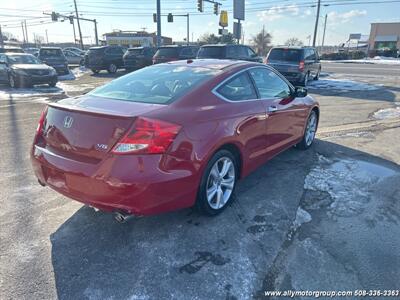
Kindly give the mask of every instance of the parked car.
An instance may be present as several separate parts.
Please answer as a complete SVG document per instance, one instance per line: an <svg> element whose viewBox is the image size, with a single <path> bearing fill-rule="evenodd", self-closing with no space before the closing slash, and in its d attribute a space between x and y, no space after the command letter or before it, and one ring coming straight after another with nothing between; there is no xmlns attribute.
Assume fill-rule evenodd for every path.
<svg viewBox="0 0 400 300"><path fill-rule="evenodd" d="M31 48L25 48L23 49L25 53L27 53L31 54L35 56L37 56L39 51L39 48L29 47Z"/></svg>
<svg viewBox="0 0 400 300"><path fill-rule="evenodd" d="M122 47L118 46L102 46L98 47L92 47L86 52L84 61L85 67L89 68L94 73L98 73L102 70L106 70L110 73L116 73L118 69L124 67L123 57L124 53Z"/></svg>
<svg viewBox="0 0 400 300"><path fill-rule="evenodd" d="M244 45L228 44L215 44L213 45L207 45L201 46L197 54L197 58L202 59L214 58L215 59L233 59L250 61L257 62L263 62L261 57L260 57L249 47Z"/></svg>
<svg viewBox="0 0 400 300"><path fill-rule="evenodd" d="M85 55L86 51L76 47L66 47L62 49L65 50L71 51L79 55Z"/></svg>
<svg viewBox="0 0 400 300"><path fill-rule="evenodd" d="M24 50L22 48L18 47L12 47L7 46L3 47L0 47L0 53L24 53Z"/></svg>
<svg viewBox="0 0 400 300"><path fill-rule="evenodd" d="M125 69L129 71L142 68L146 66L148 66L152 64L152 59L155 53L155 49L151 47L137 47L133 48L128 48L123 57Z"/></svg>
<svg viewBox="0 0 400 300"><path fill-rule="evenodd" d="M57 84L57 74L54 68L42 63L33 55L25 53L0 53L0 82L7 82L12 88L25 87L29 87L36 84L47 84L53 87Z"/></svg>
<svg viewBox="0 0 400 300"><path fill-rule="evenodd" d="M309 79L318 80L321 72L321 65L318 53L316 49L312 47L274 47L269 52L267 56L266 63L273 67L286 77L291 82L294 84L300 84L304 86L307 86Z"/></svg>
<svg viewBox="0 0 400 300"><path fill-rule="evenodd" d="M63 49L64 56L65 56L69 65L84 65L84 55L82 54L77 54L77 53L70 50L67 50Z"/></svg>
<svg viewBox="0 0 400 300"><path fill-rule="evenodd" d="M38 58L43 62L48 65L53 67L56 71L58 75L64 75L69 74L68 62L62 51L62 49L58 47L42 47L39 51Z"/></svg>
<svg viewBox="0 0 400 300"><path fill-rule="evenodd" d="M80 97L49 103L40 118L31 152L32 166L40 184L48 186L64 195L105 211L115 212L117 220L124 221L129 215L149 215L194 206L204 213L214 215L222 211L231 201L237 180L246 176L262 164L282 151L295 145L300 149L307 149L312 145L318 124L319 104L309 96L304 88L296 89L281 75L271 67L259 63L225 60L184 60L156 65L135 71L112 81Z"/></svg>
<svg viewBox="0 0 400 300"><path fill-rule="evenodd" d="M192 59L196 58L197 52L199 48L195 46L184 46L170 45L172 46L167 46L159 47L154 56L153 57L153 64L161 63L178 60L188 59Z"/></svg>

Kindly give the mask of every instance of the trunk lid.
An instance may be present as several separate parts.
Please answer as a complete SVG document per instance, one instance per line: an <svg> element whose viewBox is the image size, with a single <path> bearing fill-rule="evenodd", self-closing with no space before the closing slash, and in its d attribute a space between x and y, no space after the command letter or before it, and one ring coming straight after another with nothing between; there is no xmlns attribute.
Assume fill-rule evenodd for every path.
<svg viewBox="0 0 400 300"><path fill-rule="evenodd" d="M47 149L61 156L80 161L96 163L102 160L113 147L131 127L136 117L146 113L163 107L163 105L150 104L106 99L97 97L83 96L84 97L67 99L59 102L49 104L43 130L43 140Z"/></svg>

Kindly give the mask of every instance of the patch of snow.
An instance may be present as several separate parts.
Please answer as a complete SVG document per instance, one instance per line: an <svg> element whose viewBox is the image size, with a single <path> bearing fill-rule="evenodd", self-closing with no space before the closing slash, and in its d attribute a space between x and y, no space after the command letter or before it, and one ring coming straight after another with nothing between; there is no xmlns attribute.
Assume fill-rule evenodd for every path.
<svg viewBox="0 0 400 300"><path fill-rule="evenodd" d="M380 120L386 119L399 118L400 118L400 106L396 106L398 107L392 108L382 109L374 113L373 117Z"/></svg>
<svg viewBox="0 0 400 300"><path fill-rule="evenodd" d="M308 88L313 89L320 89L339 90L343 92L354 91L368 91L377 90L381 88L380 86L376 85L349 80L343 79L332 79L326 78L328 79L320 79L317 81L313 81L309 82L308 87Z"/></svg>
<svg viewBox="0 0 400 300"><path fill-rule="evenodd" d="M86 89L94 89L94 86L91 84L77 84L71 85L73 84L67 84L62 82L58 82L57 85L57 86L66 92L77 92L82 91Z"/></svg>
<svg viewBox="0 0 400 300"><path fill-rule="evenodd" d="M89 70L83 66L80 66L80 67L72 69L71 71L72 73L75 77L76 78L78 78L82 76L87 73L89 73Z"/></svg>
<svg viewBox="0 0 400 300"><path fill-rule="evenodd" d="M376 56L373 58L358 59L340 60L323 60L324 62L337 63L352 63L369 64L373 64L392 65L400 65L400 58L384 57Z"/></svg>
<svg viewBox="0 0 400 300"><path fill-rule="evenodd" d="M50 87L46 85L42 86L36 86L32 88L21 88L15 89L11 88L7 88L3 90L0 90L0 100L4 100L11 101L17 99L25 98L35 96L33 97L40 96L50 96L64 93L63 90L58 87Z"/></svg>
<svg viewBox="0 0 400 300"><path fill-rule="evenodd" d="M332 213L339 216L351 216L356 215L362 212L365 206L369 201L370 193L370 186L379 182L385 178L397 174L393 170L374 163L359 160L349 159L344 159L331 162L322 158L319 159L320 165L311 170L305 179L304 188L310 190L328 192L333 201L329 208Z"/></svg>
<svg viewBox="0 0 400 300"><path fill-rule="evenodd" d="M312 219L311 215L306 211L299 207L297 210L296 215L296 217L293 225L294 229L295 230L299 228L302 224L310 222Z"/></svg>

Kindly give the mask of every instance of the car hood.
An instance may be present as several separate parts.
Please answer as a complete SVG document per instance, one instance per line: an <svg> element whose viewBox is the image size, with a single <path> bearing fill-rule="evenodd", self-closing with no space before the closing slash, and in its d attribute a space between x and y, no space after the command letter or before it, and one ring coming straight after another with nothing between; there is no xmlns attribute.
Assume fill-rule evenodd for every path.
<svg viewBox="0 0 400 300"><path fill-rule="evenodd" d="M47 65L43 64L14 64L10 67L13 69L27 69L44 70L48 70L52 68Z"/></svg>

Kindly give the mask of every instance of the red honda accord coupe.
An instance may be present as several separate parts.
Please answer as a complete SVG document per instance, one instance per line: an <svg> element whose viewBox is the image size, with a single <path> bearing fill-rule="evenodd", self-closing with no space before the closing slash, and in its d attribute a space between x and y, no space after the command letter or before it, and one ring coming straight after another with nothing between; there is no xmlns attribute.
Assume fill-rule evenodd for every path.
<svg viewBox="0 0 400 300"><path fill-rule="evenodd" d="M310 147L314 139L319 119L319 104L302 89L296 89L280 74L272 68L258 63L223 60L188 60L150 66L119 78L84 95L49 104L41 115L31 153L32 166L40 184L47 185L61 194L104 211L116 212L121 219L129 215L149 215L194 206L204 213L214 215L222 211L232 199L237 181L282 151L293 146L304 150Z"/></svg>

